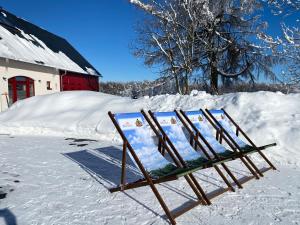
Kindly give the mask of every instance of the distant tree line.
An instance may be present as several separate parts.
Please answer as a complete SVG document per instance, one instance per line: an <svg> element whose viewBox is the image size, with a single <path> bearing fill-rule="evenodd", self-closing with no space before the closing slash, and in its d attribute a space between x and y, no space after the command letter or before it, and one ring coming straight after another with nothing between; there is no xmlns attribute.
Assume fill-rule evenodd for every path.
<svg viewBox="0 0 300 225"><path fill-rule="evenodd" d="M177 93L177 91L175 87L173 82L169 80L165 81L158 79L159 80L151 81L142 81L120 82L111 82L113 81L105 82L101 82L100 85L100 92L115 95L127 97L138 98L144 96L153 96L163 94L173 94Z"/></svg>
<svg viewBox="0 0 300 225"><path fill-rule="evenodd" d="M165 81L159 80L154 81L145 81L123 82L100 82L100 92L115 95L121 96L125 97L138 98L145 96L152 96L166 94L174 94L178 93L175 86L174 81L170 80ZM244 92L267 91L275 92L279 91L283 93L300 92L300 89L293 85L287 86L288 85L278 84L252 83L237 82L229 85L221 85L219 88L219 93L222 94L236 92ZM192 90L204 91L209 92L211 87L205 83L191 83L190 86L190 92L186 94L190 94Z"/></svg>

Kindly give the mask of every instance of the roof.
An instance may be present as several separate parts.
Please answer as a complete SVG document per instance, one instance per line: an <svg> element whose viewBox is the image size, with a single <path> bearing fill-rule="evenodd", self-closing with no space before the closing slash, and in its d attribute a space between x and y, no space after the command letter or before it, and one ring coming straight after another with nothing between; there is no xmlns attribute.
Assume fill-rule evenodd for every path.
<svg viewBox="0 0 300 225"><path fill-rule="evenodd" d="M53 67L61 70L65 70L79 73L102 76L101 74L66 40L37 26L14 15L0 7L0 57L31 63L39 65Z"/></svg>

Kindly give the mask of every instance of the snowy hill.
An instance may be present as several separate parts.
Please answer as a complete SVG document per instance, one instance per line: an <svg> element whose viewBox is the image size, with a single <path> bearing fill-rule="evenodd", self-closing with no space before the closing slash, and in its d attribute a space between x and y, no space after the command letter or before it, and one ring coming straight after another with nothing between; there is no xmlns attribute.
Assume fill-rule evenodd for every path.
<svg viewBox="0 0 300 225"><path fill-rule="evenodd" d="M281 93L264 92L228 94L221 96L213 96L201 91L194 96L166 95L156 96L150 98L146 97L134 100L135 99L114 96L101 93L82 91L75 92L65 92L42 96L38 96L17 102L8 110L0 114L0 133L61 136L66 137L85 137L108 141L115 140L120 140L107 114L109 110L113 112L131 112L138 111L143 108L155 111L163 111L172 110L179 108L186 110L205 108L219 108L224 107L249 134L256 142L259 145L267 144L273 142L277 142L278 146L272 150L272 156L276 161L296 164L299 163L297 157L300 157L300 152L299 148L300 144L300 94L293 94L285 95Z"/></svg>

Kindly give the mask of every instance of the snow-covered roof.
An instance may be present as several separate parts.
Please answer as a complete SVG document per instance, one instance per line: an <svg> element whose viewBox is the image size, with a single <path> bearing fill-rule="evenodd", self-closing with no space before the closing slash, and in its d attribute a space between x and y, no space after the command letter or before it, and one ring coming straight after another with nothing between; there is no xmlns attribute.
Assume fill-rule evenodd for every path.
<svg viewBox="0 0 300 225"><path fill-rule="evenodd" d="M4 9L0 8L0 57L41 65L57 68L57 69L70 71L79 73L95 75L101 76L101 74L66 40L39 27L12 14Z"/></svg>

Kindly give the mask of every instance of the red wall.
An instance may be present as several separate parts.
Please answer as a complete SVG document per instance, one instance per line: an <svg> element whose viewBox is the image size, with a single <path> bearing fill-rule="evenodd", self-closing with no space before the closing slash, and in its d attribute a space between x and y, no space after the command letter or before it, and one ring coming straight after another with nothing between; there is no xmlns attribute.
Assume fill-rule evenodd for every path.
<svg viewBox="0 0 300 225"><path fill-rule="evenodd" d="M62 84L61 89L62 91L77 90L82 90L99 91L99 85L98 76L94 76L90 75L67 72L66 74L62 73L61 75L62 79Z"/></svg>

